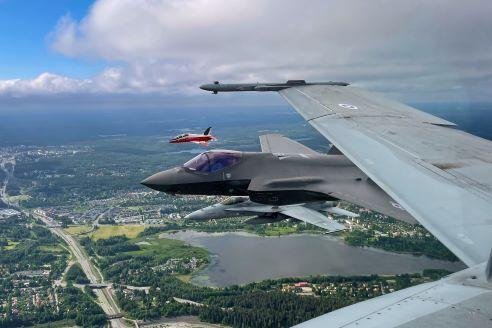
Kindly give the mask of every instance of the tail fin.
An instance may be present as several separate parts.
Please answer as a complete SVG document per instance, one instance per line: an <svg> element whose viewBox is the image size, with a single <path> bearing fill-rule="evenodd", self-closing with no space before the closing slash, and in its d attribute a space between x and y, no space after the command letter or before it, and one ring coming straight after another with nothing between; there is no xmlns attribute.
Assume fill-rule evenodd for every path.
<svg viewBox="0 0 492 328"><path fill-rule="evenodd" d="M208 127L204 132L203 134L205 135L209 135L212 127Z"/></svg>

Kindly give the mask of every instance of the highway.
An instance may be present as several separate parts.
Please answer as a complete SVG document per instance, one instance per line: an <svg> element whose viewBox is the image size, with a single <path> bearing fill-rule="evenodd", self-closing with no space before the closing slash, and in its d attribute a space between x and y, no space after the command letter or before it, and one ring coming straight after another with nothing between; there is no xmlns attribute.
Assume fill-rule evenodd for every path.
<svg viewBox="0 0 492 328"><path fill-rule="evenodd" d="M102 278L96 270L85 253L83 251L75 239L69 234L64 231L52 220L46 216L35 212L34 216L43 222L54 233L65 241L81 266L89 281L93 284L97 284L102 282ZM120 315L120 310L114 298L112 291L106 288L102 289L95 289L94 292L98 298L100 306L108 316ZM123 320L122 318L110 319L111 327L118 328L128 327Z"/></svg>
<svg viewBox="0 0 492 328"><path fill-rule="evenodd" d="M0 162L0 169L4 171L5 173L5 178L1 185L0 186L0 202L3 201L6 205L10 205L9 204L6 198L6 189L10 178L12 177L15 165L15 157L7 159L5 159ZM10 171L6 168L5 164L9 164L8 163L12 164L12 168Z"/></svg>

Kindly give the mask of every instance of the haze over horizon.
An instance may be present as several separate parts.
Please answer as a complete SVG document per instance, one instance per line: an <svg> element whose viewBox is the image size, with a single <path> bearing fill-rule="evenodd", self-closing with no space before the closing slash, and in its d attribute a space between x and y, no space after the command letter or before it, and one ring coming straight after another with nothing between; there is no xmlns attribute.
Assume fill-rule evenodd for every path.
<svg viewBox="0 0 492 328"><path fill-rule="evenodd" d="M116 0L39 2L5 0L0 2L0 25L5 33L0 33L0 109L61 107L72 108L149 108L192 105L215 106L231 104L272 105L282 104L282 100L274 95L232 95L214 97L198 89L199 84L215 80L231 82L274 82L300 78L312 81L337 80L347 81L405 102L457 102L462 103L491 102L490 89L492 85L492 22L490 18L492 3L475 0L465 4L459 1L400 1L397 6L387 1L311 1L308 6L301 2L273 0L263 1L173 0Z"/></svg>

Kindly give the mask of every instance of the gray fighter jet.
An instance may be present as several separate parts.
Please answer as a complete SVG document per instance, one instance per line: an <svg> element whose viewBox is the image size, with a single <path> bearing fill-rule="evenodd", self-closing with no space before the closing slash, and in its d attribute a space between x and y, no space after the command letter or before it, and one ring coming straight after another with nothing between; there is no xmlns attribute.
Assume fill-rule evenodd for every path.
<svg viewBox="0 0 492 328"><path fill-rule="evenodd" d="M349 160L335 149L328 154L321 154L297 142L276 134L260 136L261 152L241 152L229 150L213 150L202 153L179 167L157 173L144 180L142 184L156 190L172 194L248 196L252 202L273 206L280 206L306 203L344 200L408 222L415 222L409 214Z"/></svg>
<svg viewBox="0 0 492 328"><path fill-rule="evenodd" d="M185 219L202 221L214 219L219 219L243 216L256 216L246 221L247 224L263 224L276 222L287 219L293 219L309 223L327 230L328 233L344 230L345 226L330 218L326 214L332 214L351 217L359 217L354 213L336 206L336 202L315 202L300 204L277 206L265 205L253 202L246 196L234 196L228 198L221 202L201 209L188 214Z"/></svg>

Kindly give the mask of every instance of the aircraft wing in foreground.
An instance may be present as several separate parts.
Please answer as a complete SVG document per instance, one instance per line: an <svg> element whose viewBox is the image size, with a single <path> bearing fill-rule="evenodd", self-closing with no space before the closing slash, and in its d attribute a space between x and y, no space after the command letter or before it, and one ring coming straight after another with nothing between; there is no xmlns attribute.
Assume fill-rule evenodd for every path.
<svg viewBox="0 0 492 328"><path fill-rule="evenodd" d="M277 90L306 120L371 179L377 185L409 213L465 263L470 267L436 282L417 286L343 308L302 324L301 326L328 327L492 327L492 267L491 260L492 238L492 142L458 130L453 123L361 89L339 83L324 84L308 83L297 83ZM256 90L241 90L240 85L228 84L226 90L221 90L220 85L202 85L202 89L213 91L267 91L260 87Z"/></svg>

